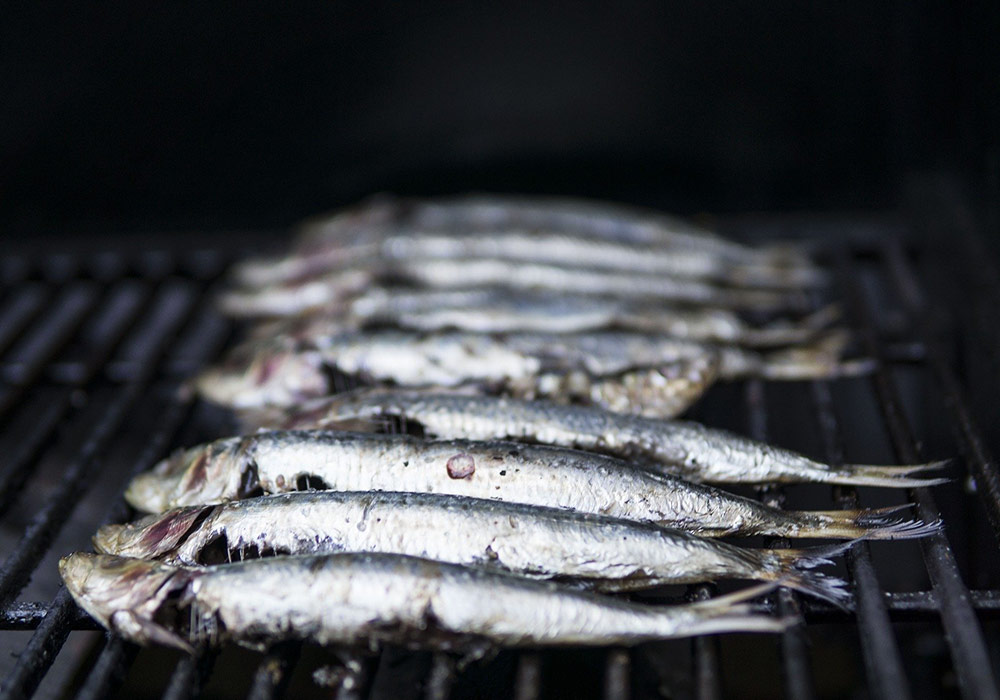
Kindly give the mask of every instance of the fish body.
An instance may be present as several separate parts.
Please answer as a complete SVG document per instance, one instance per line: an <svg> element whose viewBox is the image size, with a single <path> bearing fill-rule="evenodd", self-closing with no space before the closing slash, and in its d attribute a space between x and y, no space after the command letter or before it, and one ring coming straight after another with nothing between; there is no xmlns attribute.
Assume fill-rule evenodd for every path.
<svg viewBox="0 0 1000 700"><path fill-rule="evenodd" d="M422 331L458 330L485 333L509 332L574 333L611 329L659 333L683 339L758 347L774 346L808 341L836 317L837 310L831 306L796 322L780 321L762 326L749 324L730 309L696 308L637 302L608 297L506 290L501 288L445 290L399 290L376 288L352 300L342 308L325 311L349 328L358 328L366 324L387 325Z"/></svg>
<svg viewBox="0 0 1000 700"><path fill-rule="evenodd" d="M312 489L344 491L395 491L444 494L558 508L678 528L708 536L765 534L792 537L900 537L926 533L923 524L888 521L877 511L785 511L710 487L632 467L626 462L611 457L560 448L505 442L480 442L461 440L422 440L406 436L323 431L266 431L243 437L225 439L179 452L133 480L126 491L126 500L140 511L159 512L179 506L206 505L240 499L261 491L266 494Z"/></svg>
<svg viewBox="0 0 1000 700"><path fill-rule="evenodd" d="M273 274L262 272L268 262L259 260L237 269L236 281L253 286L310 279L352 264L391 265L407 261L486 260L552 265L560 268L623 271L748 287L781 289L815 285L824 279L815 268L802 268L792 271L759 263L742 263L728 260L714 251L693 249L686 246L650 245L604 240L578 234L511 228L495 228L478 231L418 230L376 231L330 242L324 246L271 261Z"/></svg>
<svg viewBox="0 0 1000 700"><path fill-rule="evenodd" d="M484 258L445 259L423 258L404 258L392 261L377 260L368 264L355 261L353 266L332 271L316 277L259 287L232 289L221 296L220 309L232 316L270 316L293 315L335 304L364 288L385 280L402 282L429 289L460 289L501 286L514 290L528 290L606 296L738 309L765 311L807 307L805 296L787 291L720 286L702 280L647 273L561 266L555 264Z"/></svg>
<svg viewBox="0 0 1000 700"><path fill-rule="evenodd" d="M647 469L693 481L722 484L800 483L805 482L909 488L932 486L947 480L914 478L910 474L942 467L946 462L894 467L867 465L830 465L809 459L803 455L722 430L687 421L670 421L620 414L586 406L439 391L411 391L376 389L350 392L324 398L296 410L249 415L246 428L325 429L368 423L375 429L391 421L415 424L424 436L442 439L507 440L553 445L603 453L629 460L641 460Z"/></svg>
<svg viewBox="0 0 1000 700"><path fill-rule="evenodd" d="M621 591L726 578L777 581L842 604L842 581L796 569L816 566L818 558L806 550L747 549L681 531L572 511L436 494L316 491L280 494L210 506L177 509L130 524L105 526L93 538L99 552L186 565L202 565L232 561L267 553L296 555L340 552L396 553L459 564L483 566L534 578L576 580L604 591Z"/></svg>
<svg viewBox="0 0 1000 700"><path fill-rule="evenodd" d="M284 640L306 640L325 645L369 646L375 648L384 643L443 650L472 648L483 645L525 646L634 644L645 641L733 631L780 631L788 625L784 620L748 614L737 595L684 606L646 606L493 572L397 555L347 554L269 558L200 569L173 567L162 563L78 552L59 561L61 574L73 598L100 623L135 643L162 643L191 653L197 647L231 641L256 649Z"/></svg>
<svg viewBox="0 0 1000 700"><path fill-rule="evenodd" d="M305 320L296 332L263 341L255 339L235 350L223 365L206 371L195 380L195 387L210 401L240 408L299 401L331 393L328 378L331 369L373 383L390 383L402 387L483 384L496 391L526 398L542 397L591 403L607 408L660 417L672 417L696 399L716 378L731 379L752 376L786 380L833 377L868 371L868 362L841 362L843 337L834 333L817 340L814 344L761 353L737 347L679 339L660 334L609 332L571 334L549 333L480 334L465 332L430 334L396 331L344 331L335 318L320 317Z"/></svg>

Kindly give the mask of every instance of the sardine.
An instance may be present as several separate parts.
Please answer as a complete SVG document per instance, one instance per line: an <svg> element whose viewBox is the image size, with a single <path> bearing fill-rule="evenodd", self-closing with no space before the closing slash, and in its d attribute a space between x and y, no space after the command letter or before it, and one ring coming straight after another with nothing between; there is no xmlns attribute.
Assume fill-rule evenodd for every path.
<svg viewBox="0 0 1000 700"><path fill-rule="evenodd" d="M389 281L399 281L431 289L447 289L500 286L514 290L549 290L555 292L652 300L745 310L767 311L808 308L808 299L802 294L786 291L719 286L708 282L669 276L611 270L569 268L551 264L521 262L483 258L457 259L412 259L408 258L367 266L360 264L319 277L262 287L232 289L221 296L219 306L226 314L239 317L293 315L322 308L348 298L362 287Z"/></svg>
<svg viewBox="0 0 1000 700"><path fill-rule="evenodd" d="M811 263L801 249L789 245L754 247L730 240L690 222L655 211L606 202L565 198L491 195L465 196L430 200L400 200L391 214L392 201L384 197L372 201L375 211L366 213L365 204L348 212L307 222L298 244L297 249L313 249L331 241L340 241L359 230L358 221L365 217L372 225L368 229L376 229L392 218L397 226L406 229L479 232L505 228L513 228L588 236L600 240L688 249L710 252L729 260L787 267L810 267Z"/></svg>
<svg viewBox="0 0 1000 700"><path fill-rule="evenodd" d="M887 519L885 510L785 511L710 487L636 468L623 460L569 449L506 442L430 441L404 436L321 431L272 431L217 441L178 452L130 482L125 499L139 511L158 512L187 505L208 505L263 494L312 489L344 491L396 491L445 494L561 508L678 528L709 536L765 534L786 537L819 537L888 539L918 537L938 530L940 525Z"/></svg>
<svg viewBox="0 0 1000 700"><path fill-rule="evenodd" d="M604 297L496 289L447 290L397 290L376 288L338 307L324 309L323 314L331 316L347 329L375 325L425 331L458 330L482 333L519 332L574 333L610 329L658 333L685 339L757 347L768 347L807 342L839 317L838 307L828 306L797 321L778 320L765 325L750 324L733 311L713 308L692 308L654 304ZM279 325L272 332L285 332Z"/></svg>
<svg viewBox="0 0 1000 700"><path fill-rule="evenodd" d="M589 402L608 408L658 417L673 417L675 405L683 410L717 378L730 379L752 376L781 380L850 376L869 371L869 360L841 361L846 336L836 333L826 334L809 345L762 353L736 347L679 339L664 335L616 332L574 334L538 333L485 334L455 332L431 335L408 332L343 332L335 322L322 317L311 320L298 334L251 342L235 349L223 365L208 370L195 379L194 386L207 400L237 408L294 402L329 394L330 370L371 381L407 387L436 385L448 387L471 383L487 384L492 390L526 398L542 397ZM683 392L676 394L675 378L679 381Z"/></svg>
<svg viewBox="0 0 1000 700"><path fill-rule="evenodd" d="M133 642L163 644L191 653L198 647L231 641L258 650L283 640L307 640L324 645L379 646L385 643L443 650L479 649L483 644L517 646L634 644L645 641L724 632L776 632L786 628L787 620L752 614L739 602L769 589L759 587L695 604L679 606L640 605L519 577L399 555L351 554L270 558L204 568L179 568L156 562L77 552L62 559L58 568L74 600L102 625Z"/></svg>
<svg viewBox="0 0 1000 700"><path fill-rule="evenodd" d="M812 460L800 454L695 422L658 420L613 413L590 407L561 405L548 402L443 392L367 389L335 395L284 412L277 410L245 413L242 420L245 431L264 428L289 430L355 428L367 426L373 430L395 429L399 425L417 429L424 436L440 439L507 440L554 445L602 453L630 460L640 460L647 469L697 482L757 484L814 482L845 485L908 488L929 487L949 481L942 478L914 478L910 475L945 467L950 460L907 466L884 466L851 464L835 466Z"/></svg>
<svg viewBox="0 0 1000 700"><path fill-rule="evenodd" d="M819 269L804 267L790 269L756 262L751 264L733 262L711 251L675 246L654 246L596 239L581 235L534 230L495 228L473 232L422 230L399 231L331 241L328 246L272 260L252 261L236 268L235 278L238 283L260 286L263 279L269 284L309 279L348 265L365 264L374 266L409 260L490 260L554 265L561 268L621 271L705 281L743 287L790 289L819 285L826 280ZM272 269L271 275L263 272L269 265Z"/></svg>
<svg viewBox="0 0 1000 700"><path fill-rule="evenodd" d="M602 591L624 591L726 578L777 581L842 606L847 596L843 581L806 570L825 563L840 549L802 550L747 549L677 530L565 510L437 494L317 491L273 495L219 505L176 509L129 524L103 526L93 538L98 552L185 565L208 565L263 556L355 552L404 554L458 564L485 566L533 578L572 579Z"/></svg>

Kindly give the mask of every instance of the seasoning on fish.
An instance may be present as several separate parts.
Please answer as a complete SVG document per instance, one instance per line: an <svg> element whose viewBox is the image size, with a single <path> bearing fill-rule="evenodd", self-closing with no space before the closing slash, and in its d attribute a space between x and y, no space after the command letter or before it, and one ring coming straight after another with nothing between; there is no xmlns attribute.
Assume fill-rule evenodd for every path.
<svg viewBox="0 0 1000 700"><path fill-rule="evenodd" d="M769 589L758 586L732 595L683 606L654 606L631 603L514 576L398 555L354 554L268 558L206 568L179 568L157 562L75 552L59 561L60 573L72 597L100 624L134 642L164 644L190 653L199 647L231 641L258 650L285 639L309 641L321 644L377 647L388 643L434 650L482 650L483 644L513 646L637 644L646 641L725 632L776 632L787 628L788 620L753 614L740 602Z"/></svg>
<svg viewBox="0 0 1000 700"><path fill-rule="evenodd" d="M399 435L384 435L323 431L266 431L243 437L224 439L179 452L132 480L125 497L139 511L158 512L186 505L209 505L255 495L312 489L344 491L397 491L447 494L561 508L684 529L706 536L744 535L889 539L919 537L938 530L940 525L892 519L885 515L900 508L832 511L784 511L704 485L631 467L628 463L615 458L568 449L506 442L430 441ZM455 460L461 460L462 470L455 469Z"/></svg>
<svg viewBox="0 0 1000 700"><path fill-rule="evenodd" d="M602 453L630 460L640 460L644 468L698 482L755 484L813 482L845 485L908 488L926 487L948 482L940 478L914 478L910 475L945 467L949 460L909 466L833 465L813 461L803 455L722 430L687 421L667 421L618 414L590 407L446 392L369 389L334 395L288 411L248 412L244 417L244 428L249 431L261 428L295 430L369 426L373 430L400 424L416 426L422 435L440 439L509 440L554 445Z"/></svg>
<svg viewBox="0 0 1000 700"><path fill-rule="evenodd" d="M867 360L845 361L841 359L846 336L832 332L807 345L761 353L735 347L674 338L660 334L604 332L576 334L540 333L483 334L455 332L432 335L391 331L343 332L330 319L318 318L307 321L298 334L252 341L234 350L227 362L200 375L194 382L199 393L213 402L238 408L295 402L329 394L328 378L331 370L373 382L390 383L403 387L481 383L494 390L526 398L542 397L586 402L654 417L672 417L677 414L638 403L629 405L629 390L615 381L629 372L639 386L632 395L655 397L657 379L647 374L661 370L665 380L680 376L686 397L696 399L716 377L730 379L752 376L783 380L837 377L867 372L871 365ZM661 394L672 399L673 384L664 380ZM614 406L610 397L625 400Z"/></svg>
<svg viewBox="0 0 1000 700"><path fill-rule="evenodd" d="M621 591L726 578L775 581L841 605L846 595L843 581L806 570L829 562L827 558L848 545L822 551L749 549L679 531L645 524L565 510L437 494L317 491L280 494L210 506L179 508L129 524L103 526L94 537L95 548L102 553L158 560L181 565L208 565L269 555L334 553L339 551L404 554L458 564L486 566L534 578L578 580L602 591Z"/></svg>

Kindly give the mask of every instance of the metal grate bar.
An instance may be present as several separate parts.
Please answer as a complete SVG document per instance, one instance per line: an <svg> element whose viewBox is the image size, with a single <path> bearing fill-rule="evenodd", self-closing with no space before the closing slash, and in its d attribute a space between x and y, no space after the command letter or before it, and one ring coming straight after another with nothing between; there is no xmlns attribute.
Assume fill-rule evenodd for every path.
<svg viewBox="0 0 1000 700"><path fill-rule="evenodd" d="M21 654L19 661L13 672L5 679L0 689L0 697L4 700L17 700L30 697L62 646L70 631L69 623L72 617L75 606L66 588L61 588L51 605L45 617Z"/></svg>
<svg viewBox="0 0 1000 700"><path fill-rule="evenodd" d="M76 700L100 700L108 697L120 686L124 679L128 668L136 656L138 649L134 644L127 643L119 637L107 632L106 643L92 669L76 696Z"/></svg>
<svg viewBox="0 0 1000 700"><path fill-rule="evenodd" d="M960 688L969 697L1000 698L986 646L977 620L969 603L968 592L962 580L949 545L943 533L923 539L921 543L926 567L938 599L945 636L951 649L953 664ZM862 324L860 336L867 352L878 361L873 380L882 413L899 460L903 463L916 463L919 458L911 429L903 412L901 399L885 364L869 303L864 294L855 270L849 266L843 256L839 256L838 263L847 282L849 301ZM939 511L928 489L913 490L919 516L926 521L938 520Z"/></svg>
<svg viewBox="0 0 1000 700"><path fill-rule="evenodd" d="M854 584L854 601L863 660L866 674L873 696L885 700L907 700L911 695L898 645L890 623L885 594L879 585L872 560L870 548L867 543L857 543L848 554L848 568ZM840 433L834 411L830 386L823 382L812 382L813 396L827 462L837 466L844 462ZM844 508L858 508L857 490L844 487L840 501Z"/></svg>
<svg viewBox="0 0 1000 700"><path fill-rule="evenodd" d="M204 653L196 657L192 656L185 656L180 659L172 674L167 687L162 697L166 700L182 700L197 697L210 674L216 658L216 653Z"/></svg>
<svg viewBox="0 0 1000 700"><path fill-rule="evenodd" d="M607 655L605 670L603 693L604 700L628 700L631 696L630 670L631 666L629 649L613 649Z"/></svg>
<svg viewBox="0 0 1000 700"><path fill-rule="evenodd" d="M424 696L427 700L446 700L450 695L457 676L456 659L451 655L444 653L435 653L432 658L431 667L427 678Z"/></svg>
<svg viewBox="0 0 1000 700"><path fill-rule="evenodd" d="M782 667L786 690L789 697L799 699L808 699L816 696L812 674L809 664L804 622L797 594L787 589L781 589L778 595L778 611L784 617L794 617L797 623L781 634L781 647ZM762 442L767 442L767 418L764 382L758 378L746 381L745 398L751 438ZM770 506L778 508L783 507L784 493L778 488L766 487L758 490L762 500ZM790 545L787 539L777 538L768 545L777 548L786 548Z"/></svg>
<svg viewBox="0 0 1000 700"><path fill-rule="evenodd" d="M944 394L943 403L951 418L952 428L966 462L976 482L977 488L985 497L984 502L995 535L1000 542L1000 470L996 461L986 446L981 430L973 417L960 383L946 360L941 344L924 321L927 317L925 300L912 270L898 241L893 241L885 247L885 255L890 277L894 282L900 298L914 322L924 342L930 367Z"/></svg>
<svg viewBox="0 0 1000 700"><path fill-rule="evenodd" d="M270 649L256 670L250 691L247 696L249 700L270 700L281 697L290 680L290 675L301 652L301 644L296 642L276 645Z"/></svg>
<svg viewBox="0 0 1000 700"><path fill-rule="evenodd" d="M525 652L519 655L514 688L514 699L519 700L537 700L541 693L541 656L536 652Z"/></svg>

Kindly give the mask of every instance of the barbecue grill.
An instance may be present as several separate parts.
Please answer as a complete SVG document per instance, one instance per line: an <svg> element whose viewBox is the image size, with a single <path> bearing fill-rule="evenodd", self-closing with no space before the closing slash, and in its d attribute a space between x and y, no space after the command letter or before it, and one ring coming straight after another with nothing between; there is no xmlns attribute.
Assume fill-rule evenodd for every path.
<svg viewBox="0 0 1000 700"><path fill-rule="evenodd" d="M232 247L233 238L199 234L200 247L183 249L176 236L145 239L98 254L24 250L0 259L0 516L3 559L0 565L0 633L10 654L0 659L0 697L295 697L382 698L517 697L691 698L742 697L999 697L1000 603L1000 479L993 456L1000 433L993 421L1000 365L994 309L1000 301L1000 274L962 199L940 183L911 197L911 208L882 215L821 215L733 217L719 221L721 229L740 240L801 238L835 274L834 291L857 333L860 351L879 360L874 375L831 382L779 384L753 380L714 387L693 411L694 417L833 462L916 462L956 455L949 485L902 494L815 485L761 489L750 493L782 507L842 508L910 502L923 520L944 519L945 533L917 542L858 544L845 559L853 599L845 610L783 590L768 596L758 607L799 621L777 637L727 635L645 645L634 649L505 651L478 661L392 648L360 656L288 643L259 654L231 647L195 658L160 649L140 649L97 627L59 584L54 562L69 551L87 548L97 525L131 516L120 495L130 475L147 468L175 448L231 432L228 416L177 391L187 376L218 358L237 330L208 303L230 264L248 250ZM676 601L715 595L716 586L675 587L651 597ZM247 234L238 238L247 249L275 237Z"/></svg>

